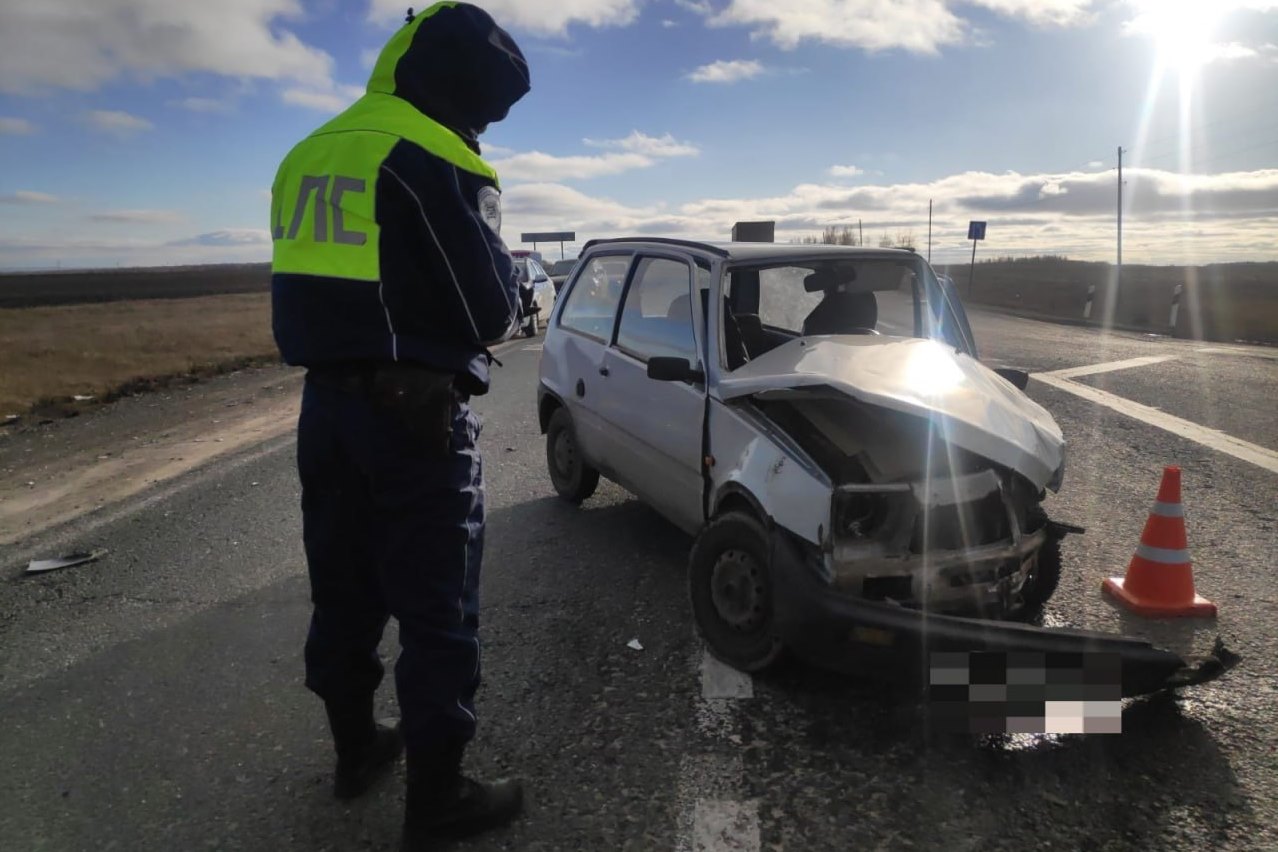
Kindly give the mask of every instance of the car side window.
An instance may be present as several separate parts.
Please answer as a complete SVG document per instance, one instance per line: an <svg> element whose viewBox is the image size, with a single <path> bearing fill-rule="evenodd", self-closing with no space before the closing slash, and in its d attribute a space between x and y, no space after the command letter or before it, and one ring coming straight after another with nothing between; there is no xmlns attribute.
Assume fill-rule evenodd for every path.
<svg viewBox="0 0 1278 852"><path fill-rule="evenodd" d="M559 326L590 336L604 343L610 342L615 317L631 260L629 255L595 257L585 268L580 270L568 294L559 319Z"/></svg>
<svg viewBox="0 0 1278 852"><path fill-rule="evenodd" d="M671 259L646 257L640 260L632 283L627 294L618 329L617 347L643 361L653 357L677 357L686 359L695 365L698 361L693 328L691 294L691 268L687 263Z"/></svg>

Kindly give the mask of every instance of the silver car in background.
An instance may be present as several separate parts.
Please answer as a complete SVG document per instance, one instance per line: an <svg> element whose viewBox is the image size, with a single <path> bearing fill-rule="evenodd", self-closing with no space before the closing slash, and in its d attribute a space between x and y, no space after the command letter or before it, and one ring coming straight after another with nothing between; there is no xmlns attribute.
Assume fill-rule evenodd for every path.
<svg viewBox="0 0 1278 852"><path fill-rule="evenodd" d="M857 601L890 602L908 608L1002 619L1042 604L1054 591L1060 572L1059 541L1070 528L1049 521L1040 503L1063 481L1064 440L1052 416L1024 393L1024 374L1000 374L979 363L963 307L922 258L908 250L632 239L588 242L561 295L545 335L537 401L551 481L560 496L577 503L591 496L601 475L623 486L695 538L689 566L690 595L697 624L714 654L742 670L764 669L788 646L816 654L845 634Z"/></svg>

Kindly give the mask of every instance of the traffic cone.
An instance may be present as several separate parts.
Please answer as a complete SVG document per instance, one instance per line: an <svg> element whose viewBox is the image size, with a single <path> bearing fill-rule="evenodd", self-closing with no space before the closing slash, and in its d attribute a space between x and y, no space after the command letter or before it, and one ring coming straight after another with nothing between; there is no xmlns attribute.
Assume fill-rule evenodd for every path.
<svg viewBox="0 0 1278 852"><path fill-rule="evenodd" d="M1188 549L1181 496L1181 469L1175 465L1165 468L1157 498L1124 578L1109 578L1103 581L1102 589L1131 611L1141 615L1154 617L1195 616L1215 617L1217 613L1217 605L1196 594Z"/></svg>

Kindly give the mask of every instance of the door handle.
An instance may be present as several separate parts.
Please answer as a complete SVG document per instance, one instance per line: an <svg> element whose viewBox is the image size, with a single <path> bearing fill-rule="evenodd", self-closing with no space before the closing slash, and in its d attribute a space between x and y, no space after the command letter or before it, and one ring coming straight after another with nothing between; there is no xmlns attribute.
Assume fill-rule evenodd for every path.
<svg viewBox="0 0 1278 852"><path fill-rule="evenodd" d="M610 369L606 366L601 366L599 369L599 375L606 377L610 375Z"/></svg>

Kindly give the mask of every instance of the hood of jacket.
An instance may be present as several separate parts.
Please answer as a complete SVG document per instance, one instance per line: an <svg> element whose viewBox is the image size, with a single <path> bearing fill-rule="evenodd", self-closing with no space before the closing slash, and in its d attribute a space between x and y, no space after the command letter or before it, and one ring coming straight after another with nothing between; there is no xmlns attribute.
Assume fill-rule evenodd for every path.
<svg viewBox="0 0 1278 852"><path fill-rule="evenodd" d="M466 2L440 2L418 14L391 37L378 58L368 84L367 91L394 95L462 137L477 152L477 138L490 124L504 119L512 106L531 90L528 65L516 42L487 12Z"/></svg>

